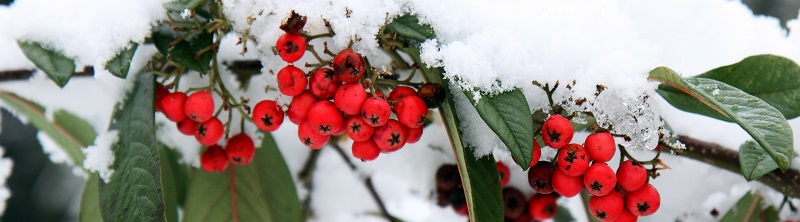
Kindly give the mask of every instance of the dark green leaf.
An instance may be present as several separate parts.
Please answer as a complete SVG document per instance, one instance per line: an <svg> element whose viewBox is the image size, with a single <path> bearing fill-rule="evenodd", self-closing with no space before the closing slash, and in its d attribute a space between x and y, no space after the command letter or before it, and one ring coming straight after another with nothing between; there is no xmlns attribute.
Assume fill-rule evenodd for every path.
<svg viewBox="0 0 800 222"><path fill-rule="evenodd" d="M553 217L554 221L576 221L569 210L569 209L566 208L562 206L560 206L559 205L558 210L554 218Z"/></svg>
<svg viewBox="0 0 800 222"><path fill-rule="evenodd" d="M743 176L749 181L756 179L778 168L777 163L770 157L768 153L755 142L749 140L739 146L739 159Z"/></svg>
<svg viewBox="0 0 800 222"><path fill-rule="evenodd" d="M522 169L527 169L530 165L534 138L533 129L533 122L526 98L519 88L511 91L505 92L490 96L485 95L475 102L473 93L467 90L463 92L473 105L483 120L501 140L506 146L510 152L513 158Z"/></svg>
<svg viewBox="0 0 800 222"><path fill-rule="evenodd" d="M649 79L656 80L686 93L708 106L731 119L745 130L766 152L777 164L782 171L787 170L793 155L793 137L792 130L785 118L779 111L765 102L736 88L716 80L694 77L682 78L673 71L665 67L659 67L650 72ZM747 180L753 180L758 178L749 178L745 175ZM743 169L745 173L749 169Z"/></svg>
<svg viewBox="0 0 800 222"><path fill-rule="evenodd" d="M757 193L754 195L748 192L724 215L720 222L760 222L759 218L761 210L760 204L762 199L759 193Z"/></svg>
<svg viewBox="0 0 800 222"><path fill-rule="evenodd" d="M261 70L263 67L260 61L234 61L230 63L232 64L227 65L228 70L232 72L236 75L236 79L240 82L240 86L243 90L247 90L250 80L253 76L261 75Z"/></svg>
<svg viewBox="0 0 800 222"><path fill-rule="evenodd" d="M772 55L758 55L746 58L738 63L713 69L696 77L713 79L728 84L763 100L781 112L787 120L800 116L800 66L791 60L783 57ZM706 106L677 89L664 85L660 85L657 92L661 95L672 105L682 110L708 116L730 122L732 120Z"/></svg>
<svg viewBox="0 0 800 222"><path fill-rule="evenodd" d="M153 43L161 54L166 55L168 55L170 47L170 45L168 45L176 39L171 35L172 33L160 30L154 30L152 34Z"/></svg>
<svg viewBox="0 0 800 222"><path fill-rule="evenodd" d="M57 127L61 127L73 137L82 144L86 144L84 147L88 146L89 144L93 144L97 134L92 126L87 123L86 121L75 115L66 111L62 110L58 110L54 112L53 117Z"/></svg>
<svg viewBox="0 0 800 222"><path fill-rule="evenodd" d="M75 72L76 67L73 60L54 50L43 46L39 42L18 41L18 44L27 58L35 64L38 68L44 72L60 87L64 86Z"/></svg>
<svg viewBox="0 0 800 222"><path fill-rule="evenodd" d="M198 6L203 3L204 0L175 0L164 4L164 8L172 12L181 12L186 9L192 10L196 8Z"/></svg>
<svg viewBox="0 0 800 222"><path fill-rule="evenodd" d="M774 206L769 206L762 212L763 216L763 221L766 222L777 222L780 220L779 215L779 213Z"/></svg>
<svg viewBox="0 0 800 222"><path fill-rule="evenodd" d="M104 222L100 212L99 197L99 177L97 173L90 174L83 192L81 200L81 205L79 213L79 222Z"/></svg>
<svg viewBox="0 0 800 222"><path fill-rule="evenodd" d="M136 84L125 100L115 112L110 130L117 130L119 134L118 141L111 146L115 158L111 167L114 171L110 182L100 185L100 198L101 212L105 221L165 221L165 209L161 185L159 156L155 137L153 100L155 87L153 74L142 73L137 76Z"/></svg>
<svg viewBox="0 0 800 222"><path fill-rule="evenodd" d="M181 166L177 163L176 159L171 158L170 149L159 143L158 148L161 169L160 169L163 192L164 205L165 209L164 211L167 221L178 221L179 192L185 192L185 189L181 190L177 185L177 181L184 178L179 178L178 175L179 175L178 171L181 170Z"/></svg>
<svg viewBox="0 0 800 222"><path fill-rule="evenodd" d="M280 152L274 140L270 134L264 134L264 138L260 149L256 150L254 158L250 164L243 166L230 165L228 169L221 173L207 173L201 170L196 170L191 173L185 210L185 221L206 221L210 222L223 221L229 221L233 218L237 218L241 221L280 222L298 222L302 220L300 205L292 177ZM236 211L231 209L235 203Z"/></svg>
<svg viewBox="0 0 800 222"><path fill-rule="evenodd" d="M407 42L416 42L417 44L426 41L427 39L431 39L435 38L435 34L431 26L426 24L420 24L418 19L415 15L406 14L396 18L390 23L386 25L384 33L387 34L396 33L399 40Z"/></svg>
<svg viewBox="0 0 800 222"><path fill-rule="evenodd" d="M200 72L204 72L209 68L211 59L212 59L214 52L208 49L213 43L213 34L211 33L202 32L192 38L184 39L173 46L169 51L169 55L174 61L183 65L193 70ZM207 50L201 54L199 54L202 50Z"/></svg>
<svg viewBox="0 0 800 222"><path fill-rule="evenodd" d="M137 43L131 43L130 47L120 52L111 59L106 65L106 69L114 75L120 78L125 79L129 71L131 62L138 45Z"/></svg>

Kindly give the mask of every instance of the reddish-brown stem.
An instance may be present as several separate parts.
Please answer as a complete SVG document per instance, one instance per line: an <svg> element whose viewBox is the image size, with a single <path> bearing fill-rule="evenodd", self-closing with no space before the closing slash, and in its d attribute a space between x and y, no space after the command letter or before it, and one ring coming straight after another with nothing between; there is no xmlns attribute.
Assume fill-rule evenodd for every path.
<svg viewBox="0 0 800 222"><path fill-rule="evenodd" d="M236 167L232 166L229 169L230 174L231 203L231 211L233 219L234 222L239 222L237 206L236 194L235 173L235 168Z"/></svg>

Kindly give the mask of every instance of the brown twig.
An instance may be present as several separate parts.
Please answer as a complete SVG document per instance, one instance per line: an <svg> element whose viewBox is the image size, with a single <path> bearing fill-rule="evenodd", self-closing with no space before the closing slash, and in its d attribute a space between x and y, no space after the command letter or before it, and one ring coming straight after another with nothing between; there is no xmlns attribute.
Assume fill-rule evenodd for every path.
<svg viewBox="0 0 800 222"><path fill-rule="evenodd" d="M5 81L24 80L29 79L33 74L37 70L30 70L25 69L21 70L16 70L0 71L0 81ZM87 66L82 71L74 73L73 77L77 76L84 77L92 77L94 74L94 68L91 66Z"/></svg>
<svg viewBox="0 0 800 222"><path fill-rule="evenodd" d="M312 150L309 156L299 174L299 180L302 182L303 186L307 191L307 197L303 201L301 206L304 212L303 213L305 221L310 218L314 216L313 210L310 205L312 196L311 193L313 189L313 173L316 166L317 159L320 155L320 150Z"/></svg>

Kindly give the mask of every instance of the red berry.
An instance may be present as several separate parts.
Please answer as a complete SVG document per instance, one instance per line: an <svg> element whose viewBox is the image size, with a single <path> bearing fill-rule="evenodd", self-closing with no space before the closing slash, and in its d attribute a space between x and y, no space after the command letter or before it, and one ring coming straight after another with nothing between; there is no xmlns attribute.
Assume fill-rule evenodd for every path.
<svg viewBox="0 0 800 222"><path fill-rule="evenodd" d="M205 122L213 116L214 112L214 103L213 98L211 94L208 90L201 90L203 91L198 91L188 96L188 98L186 99L184 107L185 115L191 119L197 122Z"/></svg>
<svg viewBox="0 0 800 222"><path fill-rule="evenodd" d="M588 193L597 196L603 196L614 191L614 187L618 181L614 172L607 164L603 163L595 163L587 169L584 176L583 183Z"/></svg>
<svg viewBox="0 0 800 222"><path fill-rule="evenodd" d="M387 101L383 99L377 97L373 97L366 100L362 106L362 118L370 125L376 127L381 126L385 124L389 121L391 113L390 107Z"/></svg>
<svg viewBox="0 0 800 222"><path fill-rule="evenodd" d="M284 119L284 113L280 106L278 106L276 102L272 100L263 100L256 104L252 111L252 115L253 121L255 126L261 130L265 131L270 132L277 130L282 123Z"/></svg>
<svg viewBox="0 0 800 222"><path fill-rule="evenodd" d="M555 216L558 210L558 206L556 204L555 196L551 195L543 194L534 194L531 198L529 204L529 212L532 218L536 220L544 220L552 218Z"/></svg>
<svg viewBox="0 0 800 222"><path fill-rule="evenodd" d="M536 165L541 157L541 148L537 141L534 140L534 145L532 151L532 157L531 162L529 167L532 167Z"/></svg>
<svg viewBox="0 0 800 222"><path fill-rule="evenodd" d="M565 118L558 114L554 115L551 115L545 122L542 127L541 131L542 137L546 145L550 147L558 149L563 147L570 143L573 136L574 132L573 128L569 120Z"/></svg>
<svg viewBox="0 0 800 222"><path fill-rule="evenodd" d="M303 92L306 87L308 83L304 72L300 69L296 67L291 65L287 65L278 72L277 77L278 84L279 90L283 95L290 96L295 96Z"/></svg>
<svg viewBox="0 0 800 222"><path fill-rule="evenodd" d="M285 33L279 37L276 43L276 47L279 55L281 59L289 63L292 63L299 60L303 55L306 50L306 39L302 35L290 33Z"/></svg>
<svg viewBox="0 0 800 222"><path fill-rule="evenodd" d="M570 176L566 174L560 170L556 170L553 175L552 182L552 187L554 191L562 196L567 197L573 197L577 195L584 188L583 183L583 176Z"/></svg>
<svg viewBox="0 0 800 222"><path fill-rule="evenodd" d="M632 191L626 196L625 201L625 205L629 211L635 215L640 216L647 216L652 214L656 212L660 206L660 196L658 192L651 184L647 184L636 191Z"/></svg>
<svg viewBox="0 0 800 222"><path fill-rule="evenodd" d="M497 169L500 179L500 183L501 187L505 186L509 181L510 179L511 173L510 175L510 170L506 165L501 162L497 162L496 165Z"/></svg>
<svg viewBox="0 0 800 222"><path fill-rule="evenodd" d="M552 164L543 162L542 164L538 164L532 167L528 171L528 180L529 184L533 190L537 193L542 194L548 194L553 192L552 183L552 179L554 172L558 169Z"/></svg>
<svg viewBox="0 0 800 222"><path fill-rule="evenodd" d="M424 123L426 119L428 112L427 106L422 99L415 95L413 96L408 96L404 97L395 103L393 107L397 115L397 120L401 123L406 127L410 128L414 128L421 127Z"/></svg>
<svg viewBox="0 0 800 222"><path fill-rule="evenodd" d="M618 218L622 215L624 208L623 203L623 199L619 193L615 192L612 192L607 195L601 196L590 196L588 203L588 207L591 214L596 218L602 221L612 221Z"/></svg>
<svg viewBox="0 0 800 222"><path fill-rule="evenodd" d="M361 55L355 52L348 48L348 49L343 50L336 55L333 61L333 67L336 74L343 81L347 83L357 83L363 76L365 72L365 66Z"/></svg>
<svg viewBox="0 0 800 222"><path fill-rule="evenodd" d="M347 126L346 125L342 127L341 127L335 131L330 135L332 135L336 136L341 135L346 133Z"/></svg>
<svg viewBox="0 0 800 222"><path fill-rule="evenodd" d="M601 132L597 133L594 133L588 136L585 141L584 146L588 155L593 161L598 162L606 162L610 160L615 155L616 148L613 136L607 132Z"/></svg>
<svg viewBox="0 0 800 222"><path fill-rule="evenodd" d="M417 94L416 90L410 87L406 86L399 86L395 88L389 93L389 100L392 101L397 101L407 96L416 96Z"/></svg>
<svg viewBox="0 0 800 222"><path fill-rule="evenodd" d="M535 222L531 216L529 212L526 211L518 217L512 220L512 222ZM507 219L506 221L508 221Z"/></svg>
<svg viewBox="0 0 800 222"><path fill-rule="evenodd" d="M462 215L467 215L469 214L468 205L464 204L462 205L461 205L456 208L455 204L454 206L454 210L455 210L457 214Z"/></svg>
<svg viewBox="0 0 800 222"><path fill-rule="evenodd" d="M184 109L184 105L187 98L186 94L182 92L175 92L167 95L161 100L161 104L162 112L168 119L174 122L178 122L182 121L187 118Z"/></svg>
<svg viewBox="0 0 800 222"><path fill-rule="evenodd" d="M423 132L423 127L420 127L416 128L407 128L406 131L408 135L407 134L408 137L406 141L407 144L413 144L419 141Z"/></svg>
<svg viewBox="0 0 800 222"><path fill-rule="evenodd" d="M161 111L162 109L161 105L161 101L164 97L170 93L168 89L164 86L160 84L156 84L156 89L154 101L154 107L155 111Z"/></svg>
<svg viewBox="0 0 800 222"><path fill-rule="evenodd" d="M634 191L639 189L646 184L648 175L647 170L641 163L630 160L626 160L621 164L617 170L616 174L617 180L617 184L624 189L628 191Z"/></svg>
<svg viewBox="0 0 800 222"><path fill-rule="evenodd" d="M338 108L343 112L348 115L358 115L361 111L362 107L364 103L367 98L366 92L362 85L357 83L348 83L350 84L345 84L339 87L334 97L334 102L337 108Z"/></svg>
<svg viewBox="0 0 800 222"><path fill-rule="evenodd" d="M281 24L279 28L284 31L288 33L292 33L296 34L300 32L306 23L308 17L297 14L293 9L289 18Z"/></svg>
<svg viewBox="0 0 800 222"><path fill-rule="evenodd" d="M215 144L223 137L224 127L220 120L219 121L216 117L212 117L212 118L204 122L197 126L197 130L195 132L195 137L199 143L206 146L210 146Z"/></svg>
<svg viewBox="0 0 800 222"><path fill-rule="evenodd" d="M407 138L407 134L405 128L398 121L394 120L390 120L386 124L377 128L376 129L373 136L373 140L383 153L389 153L398 150L404 146Z"/></svg>
<svg viewBox="0 0 800 222"><path fill-rule="evenodd" d="M225 151L229 161L234 164L239 165L246 165L252 161L255 152L255 148L253 140L247 135L242 133L229 138L225 147Z"/></svg>
<svg viewBox="0 0 800 222"><path fill-rule="evenodd" d="M319 149L323 147L328 141L330 137L329 135L321 135L314 129L312 127L307 121L303 121L298 128L298 137L303 144L312 149Z"/></svg>
<svg viewBox="0 0 800 222"><path fill-rule="evenodd" d="M309 110L309 114L308 121L310 125L318 134L323 135L329 135L339 130L339 128L343 126L343 118L339 110L335 107L333 103L327 100L322 100L316 102L312 104Z"/></svg>
<svg viewBox="0 0 800 222"><path fill-rule="evenodd" d="M438 190L448 191L454 190L457 186L461 185L461 180L458 168L455 164L444 164L437 170L436 177L436 186Z"/></svg>
<svg viewBox="0 0 800 222"><path fill-rule="evenodd" d="M428 108L434 109L439 107L444 100L446 95L444 89L440 84L436 83L424 83L418 90L417 94L426 104Z"/></svg>
<svg viewBox="0 0 800 222"><path fill-rule="evenodd" d="M293 97L288 107L287 112L287 116L289 117L290 121L298 125L307 119L309 110L312 104L314 104L317 100L313 94L309 91L305 91L298 95Z"/></svg>
<svg viewBox="0 0 800 222"><path fill-rule="evenodd" d="M629 210L625 209L623 209L622 215L612 222L636 222L638 219L638 217L630 212Z"/></svg>
<svg viewBox="0 0 800 222"><path fill-rule="evenodd" d="M326 68L319 68L315 73L310 76L309 81L309 88L313 95L318 99L325 100L333 98L338 89L341 84L341 80L334 73L332 69Z"/></svg>
<svg viewBox="0 0 800 222"><path fill-rule="evenodd" d="M207 148L201 155L200 160L201 167L204 171L209 172L219 172L223 171L227 168L228 164L228 160L221 146L217 145L212 145Z"/></svg>
<svg viewBox="0 0 800 222"><path fill-rule="evenodd" d="M362 160L363 161L368 161L376 159L379 156L380 150L376 144L371 140L366 140L364 141L355 141L352 146L352 152L354 157Z"/></svg>
<svg viewBox="0 0 800 222"><path fill-rule="evenodd" d="M558 168L566 174L570 176L580 176L586 171L589 166L589 159L584 149L581 145L577 144L570 144L559 150L557 157L557 162Z"/></svg>
<svg viewBox="0 0 800 222"><path fill-rule="evenodd" d="M194 135L195 132L197 127L198 123L193 120L189 119L185 119L185 120L178 122L177 123L177 127L179 131L180 132L185 135Z"/></svg>
<svg viewBox="0 0 800 222"><path fill-rule="evenodd" d="M502 193L504 210L504 214L505 218L515 218L519 217L524 213L527 208L527 199L523 193L517 189L512 187L503 188Z"/></svg>
<svg viewBox="0 0 800 222"><path fill-rule="evenodd" d="M346 119L345 125L345 129L348 136L354 141L367 141L367 140L371 141L372 136L375 130L372 126L368 125L360 116L351 116Z"/></svg>

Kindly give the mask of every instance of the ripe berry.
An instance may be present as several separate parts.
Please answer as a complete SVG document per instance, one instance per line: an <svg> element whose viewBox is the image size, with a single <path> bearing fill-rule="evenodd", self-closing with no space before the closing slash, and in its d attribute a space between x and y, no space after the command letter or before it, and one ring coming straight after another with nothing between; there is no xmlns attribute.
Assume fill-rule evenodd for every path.
<svg viewBox="0 0 800 222"><path fill-rule="evenodd" d="M312 104L309 110L308 123L317 134L324 135L329 135L338 130L343 124L343 118L339 110L335 107L333 103L327 100L322 100L316 102Z"/></svg>
<svg viewBox="0 0 800 222"><path fill-rule="evenodd" d="M413 144L419 141L423 132L423 127L420 127L416 128L408 128L406 129L408 136L406 143L409 144Z"/></svg>
<svg viewBox="0 0 800 222"><path fill-rule="evenodd" d="M584 149L581 145L577 144L570 144L559 150L557 157L557 162L558 168L566 174L570 176L580 176L586 171L589 166L589 159Z"/></svg>
<svg viewBox="0 0 800 222"><path fill-rule="evenodd" d="M185 135L194 135L195 132L197 127L198 123L193 120L189 119L184 119L183 121L177 122L177 127L179 131L180 132Z"/></svg>
<svg viewBox="0 0 800 222"><path fill-rule="evenodd" d="M436 184L438 190L449 191L453 190L456 186L461 184L461 180L459 172L457 166L452 164L445 164L440 167L437 171L436 176Z"/></svg>
<svg viewBox="0 0 800 222"><path fill-rule="evenodd" d="M511 187L507 187L502 190L504 213L505 218L516 218L523 214L527 208L527 202L526 198L522 192L515 188Z"/></svg>
<svg viewBox="0 0 800 222"><path fill-rule="evenodd" d="M231 163L238 165L246 165L252 161L254 155L255 149L254 143L248 135L244 134L238 134L228 139L225 149L226 155Z"/></svg>
<svg viewBox="0 0 800 222"><path fill-rule="evenodd" d="M186 99L184 107L185 115L191 119L197 122L205 122L213 116L214 112L214 103L213 98L211 94L208 90L201 90L203 91L198 91L188 96L188 98Z"/></svg>
<svg viewBox="0 0 800 222"><path fill-rule="evenodd" d="M531 198L529 204L529 212L532 218L536 220L544 220L552 218L555 216L558 210L558 206L556 204L555 195L539 194L534 194Z"/></svg>
<svg viewBox="0 0 800 222"><path fill-rule="evenodd" d="M648 175L647 170L641 163L630 160L626 160L621 164L617 170L616 174L617 180L617 184L624 189L628 191L634 191L639 189L646 184Z"/></svg>
<svg viewBox="0 0 800 222"><path fill-rule="evenodd" d="M389 121L391 113L390 107L387 101L380 98L374 97L366 100L362 106L362 118L370 125L376 127L381 126L385 124Z"/></svg>
<svg viewBox="0 0 800 222"><path fill-rule="evenodd" d="M201 144L206 146L210 146L216 144L222 137L224 131L224 127L220 120L219 121L216 117L212 117L212 118L198 125L194 135L197 141Z"/></svg>
<svg viewBox="0 0 800 222"><path fill-rule="evenodd" d="M306 39L302 35L290 33L285 33L279 37L276 43L276 48L281 59L289 63L292 63L299 60L303 55L306 50Z"/></svg>
<svg viewBox="0 0 800 222"><path fill-rule="evenodd" d="M368 139L370 142L375 129L371 126L366 123L360 116L349 116L346 121L344 128L348 136L354 141L367 141Z"/></svg>
<svg viewBox="0 0 800 222"><path fill-rule="evenodd" d="M279 90L283 95L290 96L295 96L303 92L306 87L308 83L304 72L300 69L292 65L287 65L278 72L277 77L278 84Z"/></svg>
<svg viewBox="0 0 800 222"><path fill-rule="evenodd" d="M532 167L536 165L541 157L541 148L537 141L534 140L534 145L532 151L532 157L531 162L529 167Z"/></svg>
<svg viewBox="0 0 800 222"><path fill-rule="evenodd" d="M558 149L563 147L570 143L573 136L574 132L573 128L569 120L565 118L558 114L554 115L551 115L545 122L542 127L542 137L546 145L553 148Z"/></svg>
<svg viewBox="0 0 800 222"><path fill-rule="evenodd" d="M606 162L610 160L615 154L616 148L613 136L607 132L601 132L597 133L594 133L588 136L585 141L584 146L588 155L593 161L598 162Z"/></svg>
<svg viewBox="0 0 800 222"><path fill-rule="evenodd" d="M562 196L569 197L573 197L577 195L584 188L583 183L583 176L575 176L575 177L567 175L560 170L556 170L553 175L552 182L552 187L554 191Z"/></svg>
<svg viewBox="0 0 800 222"><path fill-rule="evenodd" d="M201 167L204 171L209 172L219 172L223 171L227 168L228 164L228 160L221 146L217 145L212 145L207 148L201 155L200 160Z"/></svg>
<svg viewBox="0 0 800 222"><path fill-rule="evenodd" d="M534 221L529 212L526 211L518 217L510 221L513 222L534 222ZM508 221L510 220L505 220Z"/></svg>
<svg viewBox="0 0 800 222"><path fill-rule="evenodd" d="M365 72L365 66L361 55L355 52L348 48L348 49L343 50L336 55L333 61L333 67L336 74L343 81L347 83L357 83L363 76Z"/></svg>
<svg viewBox="0 0 800 222"><path fill-rule="evenodd" d="M630 212L629 210L625 209L624 208L622 214L613 222L636 222L638 219L638 217Z"/></svg>
<svg viewBox="0 0 800 222"><path fill-rule="evenodd" d="M313 95L318 99L325 100L333 98L334 95L341 84L341 80L334 73L332 69L326 68L319 68L315 73L310 76L309 81L309 88Z"/></svg>
<svg viewBox="0 0 800 222"><path fill-rule="evenodd" d="M376 128L373 136L373 140L383 153L389 153L398 150L404 146L407 138L407 134L405 128L398 121L394 120L390 120L384 125Z"/></svg>
<svg viewBox="0 0 800 222"><path fill-rule="evenodd" d="M174 122L178 122L182 121L187 118L184 109L184 105L187 98L186 94L182 92L175 92L167 95L161 100L161 104L162 112L168 119Z"/></svg>
<svg viewBox="0 0 800 222"><path fill-rule="evenodd" d="M552 183L552 179L554 172L558 169L552 164L543 162L542 164L538 164L528 170L528 180L529 184L533 190L537 193L542 194L548 194L553 192Z"/></svg>
<svg viewBox="0 0 800 222"><path fill-rule="evenodd" d="M154 107L155 111L161 111L162 109L161 105L161 101L164 97L170 93L168 89L164 86L160 84L156 84L156 89L154 101Z"/></svg>
<svg viewBox="0 0 800 222"><path fill-rule="evenodd" d="M376 159L379 156L380 150L375 143L371 140L366 140L364 141L355 141L352 145L352 152L354 157L362 160L363 161L368 161Z"/></svg>
<svg viewBox="0 0 800 222"><path fill-rule="evenodd" d="M420 98L425 102L428 108L433 109L438 108L445 99L445 92L442 86L438 84L434 83L426 83L422 85L417 93Z"/></svg>
<svg viewBox="0 0 800 222"><path fill-rule="evenodd" d="M302 16L296 13L292 9L290 17L287 20L281 24L279 28L287 33L292 33L296 34L300 32L306 23L307 19L307 17L306 16Z"/></svg>
<svg viewBox="0 0 800 222"><path fill-rule="evenodd" d="M406 127L410 128L414 128L421 127L424 123L426 119L428 111L427 106L418 96L406 96L401 99L395 103L393 107L397 115L397 120L401 123Z"/></svg>
<svg viewBox="0 0 800 222"><path fill-rule="evenodd" d="M501 162L497 162L496 164L497 170L499 174L500 179L500 183L501 187L505 186L509 181L511 176L509 168L504 164Z"/></svg>
<svg viewBox="0 0 800 222"><path fill-rule="evenodd" d="M314 104L317 100L313 94L309 91L305 91L300 94L293 97L288 107L287 112L287 116L289 117L290 121L298 125L307 119L309 110L312 104Z"/></svg>
<svg viewBox="0 0 800 222"><path fill-rule="evenodd" d="M252 111L252 115L253 121L255 126L261 130L265 131L270 132L277 130L282 123L284 119L284 113L280 106L278 106L276 102L272 100L263 100L256 104Z"/></svg>
<svg viewBox="0 0 800 222"><path fill-rule="evenodd" d="M583 180L583 184L589 194L596 196L603 196L614 191L614 187L618 181L614 172L607 164L603 163L595 163L587 169Z"/></svg>
<svg viewBox="0 0 800 222"><path fill-rule="evenodd" d="M619 193L615 192L612 192L607 195L601 196L590 196L588 205L590 213L596 218L602 221L613 221L621 216L623 212L624 208L623 203L623 199Z"/></svg>
<svg viewBox="0 0 800 222"><path fill-rule="evenodd" d="M338 88L334 97L334 102L337 108L339 108L343 112L348 115L357 115L361 113L362 106L367 98L366 92L362 85L357 83L348 83L350 84L345 84Z"/></svg>
<svg viewBox="0 0 800 222"><path fill-rule="evenodd" d="M417 94L416 90L410 87L406 86L399 86L395 88L389 93L389 100L392 101L397 101L407 96L416 96Z"/></svg>
<svg viewBox="0 0 800 222"><path fill-rule="evenodd" d="M335 131L330 135L334 136L338 136L346 133L347 130L345 129L348 127L344 126L342 127L341 127Z"/></svg>
<svg viewBox="0 0 800 222"><path fill-rule="evenodd" d="M652 214L656 212L660 206L660 196L658 192L651 184L647 184L640 189L631 192L626 196L625 201L625 205L629 211L635 215L640 216L647 216Z"/></svg>
<svg viewBox="0 0 800 222"><path fill-rule="evenodd" d="M298 127L298 137L303 144L312 149L319 149L323 147L328 141L330 137L329 135L321 135L317 133L307 121L303 121Z"/></svg>

